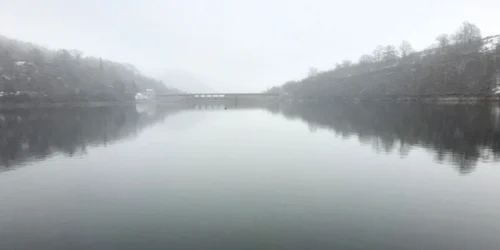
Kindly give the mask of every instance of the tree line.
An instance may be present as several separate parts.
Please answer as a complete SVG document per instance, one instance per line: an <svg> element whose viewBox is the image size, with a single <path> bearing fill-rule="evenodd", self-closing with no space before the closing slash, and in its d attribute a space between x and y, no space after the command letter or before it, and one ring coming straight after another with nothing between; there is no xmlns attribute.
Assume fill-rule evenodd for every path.
<svg viewBox="0 0 500 250"><path fill-rule="evenodd" d="M116 62L95 57L84 57L80 51L74 50L50 50L40 46L0 36L0 102L76 102L99 101L117 101L132 100L136 92L152 89L162 93L179 92L172 88L167 88L162 82L146 76L131 64Z"/></svg>
<svg viewBox="0 0 500 250"><path fill-rule="evenodd" d="M500 36L482 37L480 29L475 25L465 21L452 35L444 34L438 35L435 42L426 49L421 51L415 51L408 41L403 41L399 46L389 45L384 46L378 45L372 53L362 55L356 63L346 59L336 64L335 68L321 73L315 68L310 69L306 78L299 81L290 81L281 86L272 88L268 92L277 92L297 98L329 99L334 98L371 98L391 95L408 96L413 96L439 94L466 94L489 95L494 94L500 84Z"/></svg>

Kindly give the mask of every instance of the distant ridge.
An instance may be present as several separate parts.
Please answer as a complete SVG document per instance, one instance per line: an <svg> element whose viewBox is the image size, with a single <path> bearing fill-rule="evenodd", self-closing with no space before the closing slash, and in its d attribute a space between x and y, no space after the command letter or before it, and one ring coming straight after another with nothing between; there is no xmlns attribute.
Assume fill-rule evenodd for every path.
<svg viewBox="0 0 500 250"><path fill-rule="evenodd" d="M166 70L159 73L153 75L157 78L161 80L165 85L170 86L185 92L192 93L211 93L218 92L209 86L199 77L194 74L189 72L185 70Z"/></svg>

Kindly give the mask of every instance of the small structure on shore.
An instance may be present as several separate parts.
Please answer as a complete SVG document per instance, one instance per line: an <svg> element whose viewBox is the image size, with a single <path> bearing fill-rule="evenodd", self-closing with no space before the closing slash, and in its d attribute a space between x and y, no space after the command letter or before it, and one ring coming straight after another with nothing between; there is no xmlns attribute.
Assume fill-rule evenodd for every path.
<svg viewBox="0 0 500 250"><path fill-rule="evenodd" d="M136 93L135 98L136 101L143 102L154 102L156 99L156 93L154 89L146 89L146 92L140 92Z"/></svg>

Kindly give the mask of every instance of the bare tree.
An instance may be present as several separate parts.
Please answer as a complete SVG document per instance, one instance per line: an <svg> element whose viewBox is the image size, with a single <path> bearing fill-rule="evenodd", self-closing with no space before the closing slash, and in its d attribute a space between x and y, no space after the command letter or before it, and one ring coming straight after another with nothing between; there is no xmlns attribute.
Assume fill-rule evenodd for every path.
<svg viewBox="0 0 500 250"><path fill-rule="evenodd" d="M443 34L438 35L436 38L437 43L439 48L443 48L449 46L450 44L450 40L448 35L443 33Z"/></svg>
<svg viewBox="0 0 500 250"><path fill-rule="evenodd" d="M364 54L366 55L362 55L359 60L359 64L369 64L374 62L375 60L375 59L372 55Z"/></svg>
<svg viewBox="0 0 500 250"><path fill-rule="evenodd" d="M393 63L397 61L398 57L398 52L395 46L391 45L387 45L384 49L383 54L383 61L386 63Z"/></svg>
<svg viewBox="0 0 500 250"><path fill-rule="evenodd" d="M375 60L375 61L380 62L382 61L384 53L384 46L380 45L378 45L373 52L373 56Z"/></svg>
<svg viewBox="0 0 500 250"><path fill-rule="evenodd" d="M405 40L404 42L403 40L399 47L399 49L401 53L401 57L405 57L412 53L413 53L413 49L411 45L408 41Z"/></svg>
<svg viewBox="0 0 500 250"><path fill-rule="evenodd" d="M466 21L462 23L462 24L453 36L453 39L456 44L464 44L480 40L481 38L481 32L479 28L475 25Z"/></svg>
<svg viewBox="0 0 500 250"><path fill-rule="evenodd" d="M308 77L313 77L317 75L318 73L318 69L314 67L310 67L312 68L309 68L308 75Z"/></svg>
<svg viewBox="0 0 500 250"><path fill-rule="evenodd" d="M352 64L353 63L349 60L343 60L341 65L343 68L347 68L351 66Z"/></svg>

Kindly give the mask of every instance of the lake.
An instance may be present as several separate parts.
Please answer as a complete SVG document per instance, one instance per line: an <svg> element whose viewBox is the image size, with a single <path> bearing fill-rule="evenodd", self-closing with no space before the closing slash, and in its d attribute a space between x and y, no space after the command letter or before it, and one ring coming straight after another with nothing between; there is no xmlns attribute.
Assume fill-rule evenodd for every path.
<svg viewBox="0 0 500 250"><path fill-rule="evenodd" d="M201 104L186 106L143 104L131 106L18 109L0 111L0 250L114 249L279 249L462 250L500 250L500 105L355 104L277 103L242 106L226 106L219 104Z"/></svg>

